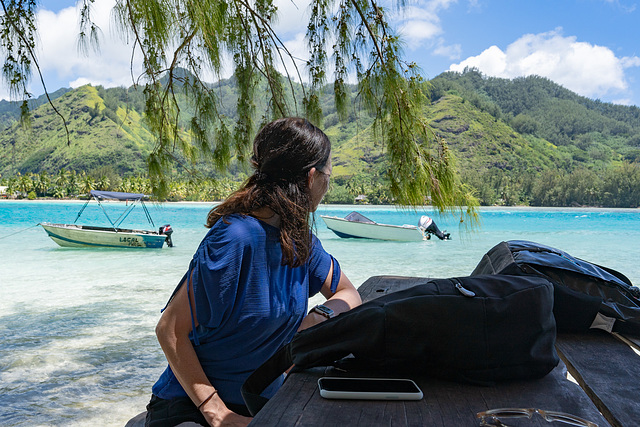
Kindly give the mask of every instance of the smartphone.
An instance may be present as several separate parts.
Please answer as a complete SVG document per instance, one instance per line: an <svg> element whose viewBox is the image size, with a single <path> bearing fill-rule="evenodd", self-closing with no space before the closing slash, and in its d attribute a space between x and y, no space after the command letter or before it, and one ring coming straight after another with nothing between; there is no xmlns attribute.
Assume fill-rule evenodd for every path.
<svg viewBox="0 0 640 427"><path fill-rule="evenodd" d="M321 377L318 381L321 397L329 399L348 399L371 400L420 400L423 396L422 392L415 382L409 379L364 378Z"/></svg>

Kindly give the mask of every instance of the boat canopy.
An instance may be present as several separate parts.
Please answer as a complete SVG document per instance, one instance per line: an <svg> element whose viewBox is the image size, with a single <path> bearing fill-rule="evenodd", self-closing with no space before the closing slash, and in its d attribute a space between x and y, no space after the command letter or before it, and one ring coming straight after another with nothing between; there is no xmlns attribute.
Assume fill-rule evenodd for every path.
<svg viewBox="0 0 640 427"><path fill-rule="evenodd" d="M105 191L91 190L90 195L98 199L112 199L124 201L133 200L139 200L148 197L144 194L131 193L121 192Z"/></svg>
<svg viewBox="0 0 640 427"><path fill-rule="evenodd" d="M105 191L91 190L90 194L98 204L113 227L116 232L117 228L129 214L138 202L142 205L143 210L150 224L154 227L156 227L151 217L149 212L144 203L143 198L148 197L144 194L120 192ZM123 201L130 201L134 202L129 205L126 210L121 214L119 218L113 221L102 205L101 200L105 199L113 199ZM74 223L75 224L82 214L86 207L91 202L91 198L83 205L83 206L78 213Z"/></svg>

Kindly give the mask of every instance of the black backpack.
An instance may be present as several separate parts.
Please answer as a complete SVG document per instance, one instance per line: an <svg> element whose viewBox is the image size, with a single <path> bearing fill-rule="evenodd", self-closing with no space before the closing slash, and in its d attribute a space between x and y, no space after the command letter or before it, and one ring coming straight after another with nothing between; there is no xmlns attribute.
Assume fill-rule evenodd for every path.
<svg viewBox="0 0 640 427"><path fill-rule="evenodd" d="M242 388L243 399L254 416L267 400L259 395L267 386L293 364L298 368L335 365L336 360L342 368L380 374L426 374L448 379L485 384L503 380L540 378L551 371L559 362L555 347L556 328L553 313L553 285L542 277L492 276L478 276L434 280L424 279L425 283L372 300L352 310L299 333L247 379Z"/></svg>
<svg viewBox="0 0 640 427"><path fill-rule="evenodd" d="M496 274L503 275L533 275L546 278L554 284L554 313L559 332L583 332L593 328L619 332L640 336L640 289L632 285L628 278L617 271L576 258L563 251L544 245L528 241L513 240L499 243L487 252L471 274L476 275Z"/></svg>

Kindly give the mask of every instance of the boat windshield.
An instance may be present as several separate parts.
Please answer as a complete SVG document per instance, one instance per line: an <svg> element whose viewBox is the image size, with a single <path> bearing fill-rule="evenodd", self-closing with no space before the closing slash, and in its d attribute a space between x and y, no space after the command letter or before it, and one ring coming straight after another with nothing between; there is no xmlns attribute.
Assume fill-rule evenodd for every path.
<svg viewBox="0 0 640 427"><path fill-rule="evenodd" d="M374 224L376 223L358 212L354 211L353 211L344 218L347 220L353 222Z"/></svg>

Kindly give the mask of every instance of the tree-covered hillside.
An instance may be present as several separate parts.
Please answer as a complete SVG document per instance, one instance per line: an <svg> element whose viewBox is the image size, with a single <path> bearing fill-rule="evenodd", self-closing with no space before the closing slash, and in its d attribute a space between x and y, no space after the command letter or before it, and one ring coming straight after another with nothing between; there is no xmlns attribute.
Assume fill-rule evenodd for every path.
<svg viewBox="0 0 640 427"><path fill-rule="evenodd" d="M0 134L0 171L4 176L19 173L38 173L42 171L54 172L63 168L76 171L90 171L107 165L122 174L138 174L146 172L146 158L153 143L153 138L144 125L140 112L140 103L144 102L140 93L133 89L116 88L107 90L87 85L66 93L56 100L56 108L66 117L70 140L68 145L64 126L59 116L55 114L49 104L44 104L33 111L30 126L24 127L17 122Z"/></svg>
<svg viewBox="0 0 640 427"><path fill-rule="evenodd" d="M13 102L5 100L0 100L0 130L3 130L12 126L17 121L20 119L21 112L20 107L20 102ZM28 102L28 105L31 110L35 109L48 102L46 95L42 95L37 98L33 99ZM58 98L71 90L70 88L62 88L49 94L50 99L54 100Z"/></svg>
<svg viewBox="0 0 640 427"><path fill-rule="evenodd" d="M459 158L463 180L473 186L482 204L519 204L539 206L582 206L639 207L640 200L640 107L616 105L582 97L544 78L533 76L509 80L484 76L475 70L467 70L463 73L446 72L432 80L432 95L431 124L438 133L447 139Z"/></svg>
<svg viewBox="0 0 640 427"><path fill-rule="evenodd" d="M443 73L430 82L431 104L424 114L436 134L445 140L455 157L464 182L472 186L482 204L554 206L584 205L637 207L640 203L640 108L603 103L579 96L544 78L530 77L511 80L485 77L473 69L462 73ZM72 143L67 147L65 132L61 121L46 104L35 109L31 127L25 129L15 122L0 135L0 174L5 181L16 174L45 172L54 175L60 170L88 173L96 179L107 169L122 177L136 177L147 173L146 157L155 144L142 117L144 99L141 92L135 89L84 86L63 94L55 103L68 120ZM325 201L350 203L357 195L364 194L370 203L393 203L386 177L388 166L383 145L372 130L373 118L363 113L356 86L348 86L348 115L340 121L328 86L322 99L324 114L322 126L333 142L333 184ZM210 159L200 158L194 166L179 158L189 170L177 167L172 178L190 189L198 179L220 179L240 181L249 170L244 163L233 160L224 175L214 172ZM218 111L229 124L240 120L234 108L239 92L235 80L230 78L211 85L221 101ZM267 102L267 95L253 100L257 104ZM181 101L181 108L188 112L190 106ZM295 108L291 115L302 114ZM200 188L197 194L208 194ZM183 188L179 194L189 193Z"/></svg>
<svg viewBox="0 0 640 427"><path fill-rule="evenodd" d="M484 76L476 70L467 70L463 73L446 72L433 79L432 102L449 93L457 93L477 108L490 114L497 120L502 120L519 133L544 139L559 147L564 147L575 162L595 165L605 165L609 162L626 160L634 162L640 159L640 107L616 105L582 97L545 78L532 76L510 80Z"/></svg>

